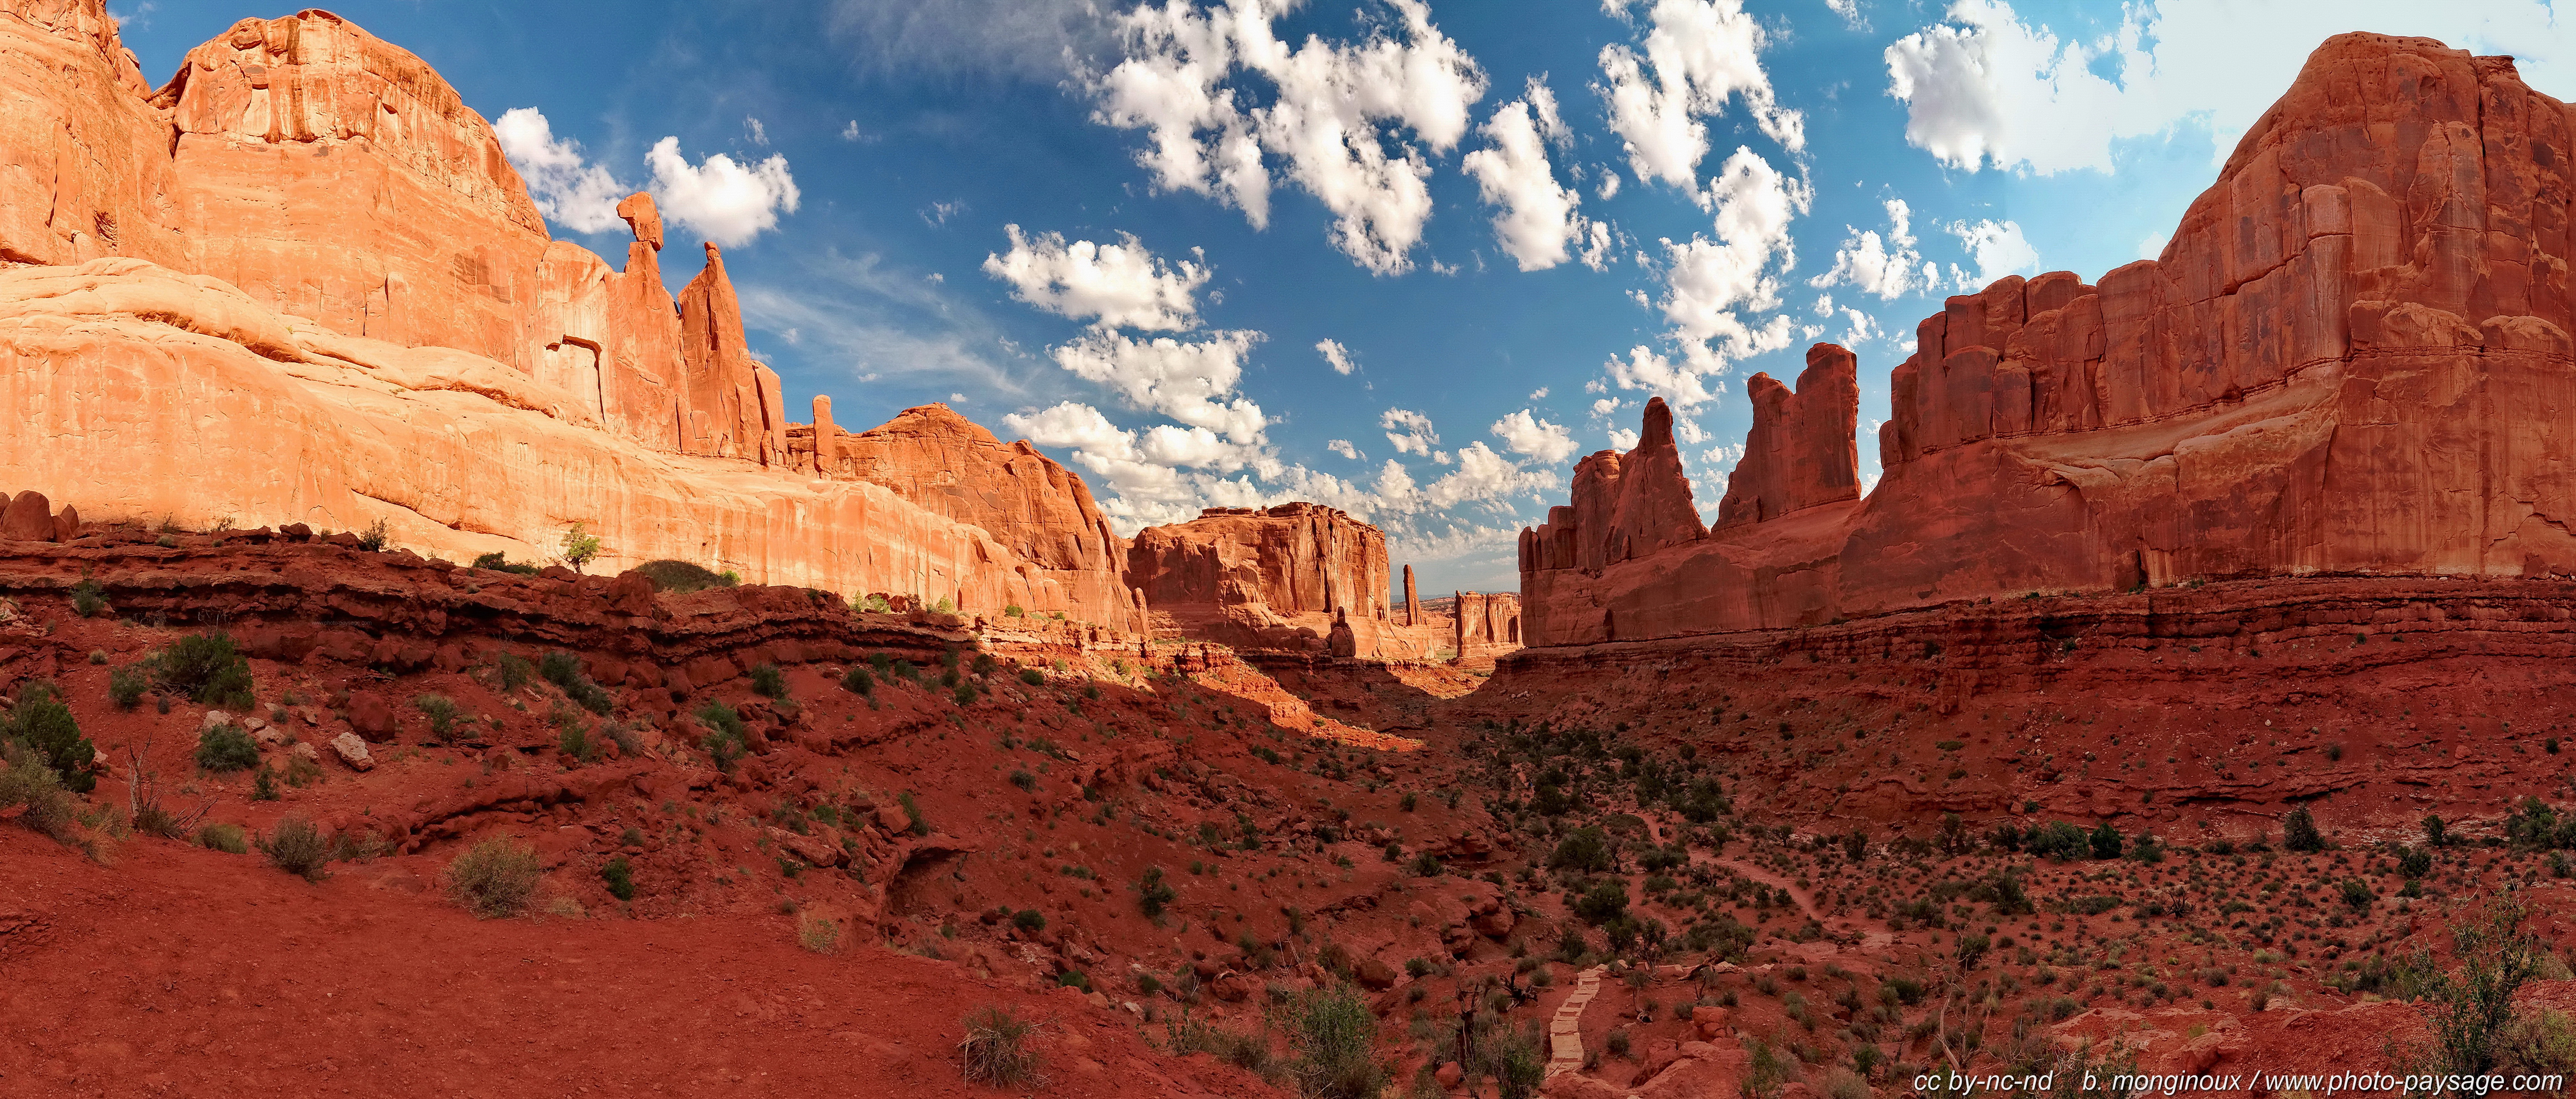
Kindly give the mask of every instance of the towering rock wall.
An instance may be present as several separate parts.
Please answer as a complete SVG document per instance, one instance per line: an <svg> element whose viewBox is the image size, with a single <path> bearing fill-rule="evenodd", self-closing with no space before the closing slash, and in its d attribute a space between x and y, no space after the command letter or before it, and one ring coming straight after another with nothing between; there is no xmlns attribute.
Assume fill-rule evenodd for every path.
<svg viewBox="0 0 2576 1099"><path fill-rule="evenodd" d="M1025 560L1014 550L1055 536L1013 525L1045 511L1097 514L1076 478L1035 476L1061 498L1043 506L925 506L902 478L792 476L780 379L748 355L735 293L715 247L678 302L663 287L661 217L645 194L618 206L636 235L619 270L577 245L553 240L486 121L420 59L323 10L242 22L194 50L163 88L148 87L99 0L0 0L0 263L23 264L0 297L0 393L21 427L0 449L0 481L34 485L101 518L135 515L356 527L384 518L415 549L543 559L573 520L607 537L612 562L674 556L734 568L756 580L939 598L994 616L1010 603L1124 629L1138 625L1134 598L1115 580L1122 554L1097 542L1074 566Z"/></svg>
<svg viewBox="0 0 2576 1099"><path fill-rule="evenodd" d="M1067 588L1080 603L1103 608L1095 622L1141 632L1145 624L1127 579L1128 544L1114 532L1081 479L1022 440L1005 446L993 434L940 403L908 408L886 424L857 435L837 434L827 474L880 484L928 511L987 529L1032 570ZM1378 561L1382 578L1385 560L1381 540Z"/></svg>
<svg viewBox="0 0 2576 1099"><path fill-rule="evenodd" d="M1917 352L1891 375L1893 414L1878 438L1884 477L1866 500L1821 502L1775 515L1764 501L1818 498L1785 489L1781 462L1749 463L1708 540L1626 558L1588 538L1594 516L1621 507L1635 454L1587 459L1570 504L1522 539L1525 639L1539 645L1806 624L1968 597L2170 584L2197 578L2348 573L2520 576L2576 573L2576 429L2561 412L2576 401L2569 293L2570 108L2525 86L2508 58L2477 58L2430 40L2348 33L2317 49L2288 93L2251 128L2157 259L2123 266L2091 286L2069 272L2006 279L1953 299L1917 328ZM1809 418L1767 387L1756 402L1762 452L1826 454L1850 435L1849 412Z"/></svg>
<svg viewBox="0 0 2576 1099"><path fill-rule="evenodd" d="M1209 508L1193 522L1140 530L1127 551L1126 583L1141 592L1157 633L1216 641L1243 648L1321 651L1338 615L1348 623L1359 657L1416 658L1429 655L1428 631L1401 626L1389 608L1390 572L1385 540L1381 531L1336 509L1300 502L1263 509Z"/></svg>
<svg viewBox="0 0 2576 1099"><path fill-rule="evenodd" d="M1743 455L1730 477L1713 530L1763 521L1815 506L1855 499L1859 496L1856 442L1851 430L1859 409L1855 355L1829 343L1812 346L1795 392L1764 373L1757 373L1746 383L1754 417Z"/></svg>

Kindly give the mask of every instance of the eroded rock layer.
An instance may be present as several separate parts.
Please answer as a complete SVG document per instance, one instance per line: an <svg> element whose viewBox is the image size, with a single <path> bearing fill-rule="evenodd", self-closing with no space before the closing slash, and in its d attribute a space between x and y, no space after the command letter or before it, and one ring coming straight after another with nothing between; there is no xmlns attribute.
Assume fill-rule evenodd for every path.
<svg viewBox="0 0 2576 1099"><path fill-rule="evenodd" d="M716 247L677 301L662 282L663 223L647 194L618 205L635 234L620 271L580 246L553 239L488 123L421 59L323 10L241 22L193 51L163 88L149 89L98 0L0 0L0 262L23 265L0 276L0 397L21 425L0 447L0 481L33 486L102 517L355 528L383 520L398 541L432 553L547 558L574 521L605 538L607 566L675 556L769 581L941 600L993 617L1010 604L1127 630L1137 625L1133 599L1116 580L1124 553L1083 522L1089 545L1034 561L1021 553L1062 541L1057 514L1097 515L1071 475L1025 477L1009 499L950 494L935 504L897 469L879 484L813 462L792 474L780 378L749 355L736 294Z"/></svg>
<svg viewBox="0 0 2576 1099"><path fill-rule="evenodd" d="M1127 583L1141 593L1158 634L1215 641L1243 648L1326 651L1338 619L1347 624L1352 652L1345 654L1373 658L1415 658L1429 655L1430 630L1404 626L1389 605L1390 571L1384 534L1334 508L1299 502L1264 509L1208 508L1196 521L1141 530L1127 550Z"/></svg>
<svg viewBox="0 0 2576 1099"><path fill-rule="evenodd" d="M1883 478L1865 500L1837 499L1853 409L1836 395L1817 404L1757 385L1755 436L1709 537L1643 553L1621 524L1639 451L1586 459L1567 506L1521 540L1526 640L1544 646L1807 624L1979 596L2157 586L2207 578L2344 573L2528 576L2576 573L2576 426L2562 412L2576 399L2567 278L2570 108L2525 86L2509 58L2475 57L2427 39L2347 33L2319 47L2285 96L2252 127L2157 259L2123 266L2091 286L2069 272L2009 278L1956 298L1918 327L1916 352L1891 377L1893 417L1879 432Z"/></svg>

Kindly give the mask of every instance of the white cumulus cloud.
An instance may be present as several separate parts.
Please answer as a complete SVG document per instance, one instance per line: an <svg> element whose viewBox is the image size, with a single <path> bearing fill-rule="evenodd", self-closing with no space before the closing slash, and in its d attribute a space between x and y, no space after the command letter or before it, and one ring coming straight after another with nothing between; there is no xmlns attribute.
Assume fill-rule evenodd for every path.
<svg viewBox="0 0 2576 1099"><path fill-rule="evenodd" d="M1142 4L1116 20L1125 56L1108 71L1085 76L1101 124L1147 131L1149 143L1136 157L1159 187L1211 195L1240 208L1255 227L1266 226L1274 181L1270 159L1279 160L1281 177L1317 198L1336 217L1329 235L1335 245L1372 273L1391 274L1407 271L1432 209L1425 152L1445 154L1466 134L1469 108L1487 89L1478 64L1432 23L1425 0L1387 0L1397 13L1395 33L1377 24L1360 43L1333 43L1315 35L1294 46L1277 36L1272 24L1295 6L1275 0L1236 0L1203 10L1192 0Z"/></svg>
<svg viewBox="0 0 2576 1099"><path fill-rule="evenodd" d="M1492 220L1499 244L1524 272L1555 267L1573 256L1595 271L1605 268L1609 241L1608 227L1585 218L1577 209L1582 199L1576 189L1557 183L1548 158L1548 144L1567 145L1571 136L1559 117L1556 100L1541 79L1532 77L1524 96L1502 105L1480 130L1489 145L1466 154L1460 167L1477 180L1483 203L1499 208Z"/></svg>
<svg viewBox="0 0 2576 1099"><path fill-rule="evenodd" d="M1242 375L1242 361L1262 334L1249 331L1213 331L1189 342L1165 336L1142 341L1119 333L1094 331L1052 351L1058 364L1081 378L1110 387L1134 407L1159 413L1188 426L1206 429L1241 447L1257 447L1265 443L1266 418L1256 404L1233 393Z"/></svg>
<svg viewBox="0 0 2576 1099"><path fill-rule="evenodd" d="M554 138L547 118L535 107L521 107L506 111L492 125L507 159L523 178L540 213L550 221L577 232L598 233L623 227L614 207L631 190L620 184L606 168L587 162L577 141Z"/></svg>
<svg viewBox="0 0 2576 1099"><path fill-rule="evenodd" d="M652 191L662 216L721 246L735 247L776 226L779 212L794 212L801 198L784 155L774 154L755 164L741 164L724 154L713 154L691 166L680 152L677 137L664 137L647 151L646 160L653 177Z"/></svg>
<svg viewBox="0 0 2576 1099"><path fill-rule="evenodd" d="M1335 373L1346 376L1352 374L1357 367L1347 347L1332 339L1326 339L1318 342L1315 347Z"/></svg>
<svg viewBox="0 0 2576 1099"><path fill-rule="evenodd" d="M643 159L652 179L647 187L665 221L724 247L736 247L775 227L780 213L796 211L801 199L785 156L775 154L750 165L716 153L693 165L681 154L677 136L668 136L651 146ZM639 188L620 183L607 168L586 161L577 142L552 136L550 124L537 108L513 108L496 121L493 128L505 154L527 183L540 212L561 226L580 232L605 232L622 225L614 210L617 200ZM747 119L758 138L757 120Z"/></svg>
<svg viewBox="0 0 2576 1099"><path fill-rule="evenodd" d="M1836 252L1833 268L1809 280L1809 286L1822 289L1844 284L1885 300L1931 289L1938 280L1938 269L1925 261L1916 249L1917 241L1911 232L1909 206L1901 199L1888 199L1883 203L1890 223L1887 234L1847 226L1847 240Z"/></svg>
<svg viewBox="0 0 2576 1099"><path fill-rule="evenodd" d="M1536 417L1532 410L1524 409L1507 415L1492 425L1491 432L1502 439L1510 451L1533 458L1543 465L1555 465L1572 454L1576 446L1569 432L1561 426Z"/></svg>
<svg viewBox="0 0 2576 1099"><path fill-rule="evenodd" d="M1981 220L1974 223L1959 221L1943 226L1944 231L1957 237L1977 268L1973 274L1955 268L1959 288L1970 291L2010 274L2035 272L2040 257L2024 236L2020 226L2012 221Z"/></svg>
<svg viewBox="0 0 2576 1099"><path fill-rule="evenodd" d="M1381 426L1386 432L1386 436L1398 452L1430 456L1440 440L1429 417L1423 413L1390 407L1381 415Z"/></svg>
<svg viewBox="0 0 2576 1099"><path fill-rule="evenodd" d="M1622 43L1605 46L1598 57L1606 85L1595 86L1609 104L1611 129L1623 139L1633 174L1688 190L1697 187L1697 166L1710 147L1705 118L1720 114L1728 98L1740 96L1759 129L1793 154L1804 148L1803 117L1798 111L1780 106L1758 56L1768 37L1739 0L1652 0L1641 52ZM1604 0L1604 10L1623 17L1638 0Z"/></svg>
<svg viewBox="0 0 2576 1099"><path fill-rule="evenodd" d="M1026 237L1017 224L1005 225L1011 247L1006 254L988 254L983 271L1010 284L1014 297L1048 311L1076 319L1092 318L1100 328L1127 327L1153 330L1186 329L1197 325L1193 293L1211 277L1203 262L1168 263L1147 250L1133 235L1121 233L1121 243L1101 244L1085 240L1067 241L1054 231Z"/></svg>
<svg viewBox="0 0 2576 1099"><path fill-rule="evenodd" d="M1350 441L1341 439L1332 439L1327 442L1326 446L1329 451L1346 459L1356 461L1365 461L1365 455L1356 448Z"/></svg>

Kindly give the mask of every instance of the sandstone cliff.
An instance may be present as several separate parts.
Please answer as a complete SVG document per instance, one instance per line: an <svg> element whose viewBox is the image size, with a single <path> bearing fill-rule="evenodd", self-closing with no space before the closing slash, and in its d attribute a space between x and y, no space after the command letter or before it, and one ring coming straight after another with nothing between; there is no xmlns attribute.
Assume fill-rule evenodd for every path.
<svg viewBox="0 0 2576 1099"><path fill-rule="evenodd" d="M420 59L323 10L242 22L194 50L164 87L149 89L98 0L0 0L0 262L15 264L0 292L0 396L24 427L0 446L0 481L29 484L92 513L354 528L384 519L400 540L424 551L543 558L573 520L605 536L612 566L667 555L738 569L754 580L956 600L967 612L997 615L1010 603L1128 630L1139 624L1110 547L1034 563L1013 549L1053 539L1052 512L1097 514L1076 478L1035 479L1062 499L979 511L971 498L928 510L903 480L788 473L788 425L778 376L749 356L734 290L715 247L678 301L663 287L661 217L645 194L619 205L634 234L621 271L571 242L554 241L486 121Z"/></svg>
<svg viewBox="0 0 2576 1099"><path fill-rule="evenodd" d="M1347 622L1356 656L1374 658L1417 658L1429 655L1431 631L1403 626L1389 605L1390 573L1384 534L1336 509L1300 502L1263 509L1209 508L1193 522L1141 530L1127 551L1127 583L1140 591L1158 634L1215 641L1241 648L1323 652L1338 616Z"/></svg>
<svg viewBox="0 0 2576 1099"><path fill-rule="evenodd" d="M1563 644L1817 623L1970 597L2172 584L2202 578L2338 573L2521 576L2576 573L2576 433L2556 411L2576 400L2567 285L2570 107L2526 87L2507 58L2474 57L2431 40L2348 33L2316 50L2287 94L2251 128L2157 259L2123 266L2091 286L2069 272L2009 278L1949 302L1917 329L1917 352L1892 373L1893 414L1877 440L1885 475L1865 501L1842 498L1853 413L1832 374L1810 369L1795 396L1757 385L1755 433L1712 537L1640 555L1614 544L1639 452L1586 459L1569 504L1522 538L1524 636L1531 644Z"/></svg>

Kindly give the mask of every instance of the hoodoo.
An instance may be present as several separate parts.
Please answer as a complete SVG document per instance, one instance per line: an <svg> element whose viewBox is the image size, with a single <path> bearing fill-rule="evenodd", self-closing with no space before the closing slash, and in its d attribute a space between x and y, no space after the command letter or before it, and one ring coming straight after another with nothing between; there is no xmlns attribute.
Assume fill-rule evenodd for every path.
<svg viewBox="0 0 2576 1099"><path fill-rule="evenodd" d="M1520 557L1528 644L1559 645L1810 624L1975 597L2168 585L2198 579L2343 573L2508 576L2576 574L2576 542L2562 518L2576 509L2576 443L2556 413L2576 397L2568 286L2569 106L2525 86L2509 58L2477 57L2426 39L2346 33L2319 47L2284 97L2253 125L2157 259L2128 264L2089 284L2070 272L2007 278L1949 301L1917 327L1917 351L1892 373L1893 416L1878 433L1883 479L1860 500L1851 459L1856 402L1848 351L1819 344L1794 393L1765 377L1753 379L1754 425L1711 532L1683 527L1689 492L1669 458L1668 412L1650 402L1638 447L1584 459L1569 503L1522 537Z"/></svg>

